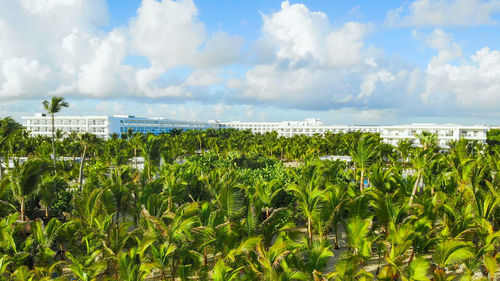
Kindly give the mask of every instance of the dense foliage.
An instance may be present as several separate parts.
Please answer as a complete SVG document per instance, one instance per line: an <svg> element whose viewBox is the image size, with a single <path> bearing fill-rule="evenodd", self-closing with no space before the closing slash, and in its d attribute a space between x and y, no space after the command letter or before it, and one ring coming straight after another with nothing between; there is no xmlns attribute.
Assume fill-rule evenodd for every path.
<svg viewBox="0 0 500 281"><path fill-rule="evenodd" d="M0 121L0 163L5 167L10 158L12 167L0 169L0 280L299 280L464 280L495 280L499 257L500 238L499 151L491 146L461 140L451 144L451 150L444 151L436 146L436 136L426 134L421 135L422 147L416 147L403 139L396 148L382 143L378 135L354 133L308 137L278 138L276 134L255 135L248 131L218 130L174 132L157 136L131 133L105 141L86 135L56 133L55 138L31 137L9 118ZM320 160L325 155L351 155L352 162ZM58 155L55 166L52 155Z"/></svg>

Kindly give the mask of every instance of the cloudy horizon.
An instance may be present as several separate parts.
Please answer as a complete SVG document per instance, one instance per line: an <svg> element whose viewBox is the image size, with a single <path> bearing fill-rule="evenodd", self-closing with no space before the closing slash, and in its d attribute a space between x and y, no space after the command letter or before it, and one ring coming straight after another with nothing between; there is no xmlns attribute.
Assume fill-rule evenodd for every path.
<svg viewBox="0 0 500 281"><path fill-rule="evenodd" d="M60 115L102 115L125 114L186 120L261 121L301 120L309 117L321 119L324 124L378 124L382 125L425 122L498 125L500 116L500 1L454 0L385 1L381 4L370 1L246 1L136 0L130 1L104 0L20 0L0 2L0 118L11 116L18 120L22 116L44 111L40 102L54 95L66 97L71 106Z"/></svg>

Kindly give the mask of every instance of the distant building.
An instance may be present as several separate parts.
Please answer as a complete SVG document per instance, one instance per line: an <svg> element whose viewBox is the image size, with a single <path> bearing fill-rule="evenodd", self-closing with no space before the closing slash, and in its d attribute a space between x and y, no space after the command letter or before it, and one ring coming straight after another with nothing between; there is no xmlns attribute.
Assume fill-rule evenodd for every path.
<svg viewBox="0 0 500 281"><path fill-rule="evenodd" d="M418 135L425 131L436 134L438 138L438 144L442 147L448 147L448 143L453 140L458 140L462 138L486 143L486 134L490 127L481 125L469 126L450 124L418 124L385 126L366 126L344 125L325 125L318 119L309 118L304 121L261 122L246 122L234 121L221 123L221 126L243 130L250 130L255 133L277 132L279 137L291 137L295 135L304 135L311 136L315 134L323 134L327 132L337 133L360 132L364 132L379 133L385 144L397 145L398 141L404 139L408 139L413 140L415 145L419 145Z"/></svg>
<svg viewBox="0 0 500 281"><path fill-rule="evenodd" d="M112 116L55 116L55 130L61 130L65 133L75 132L80 133L91 133L96 135L100 138L106 139L110 136L114 134L122 135L127 133L129 129L134 132L158 134L176 129L185 130L201 130L211 128L218 128L218 123L214 121L184 121L156 118L139 118L129 115L114 115ZM26 117L22 117L22 125L34 136L40 135L45 136L51 136L52 126L51 117L42 113L38 113L34 116Z"/></svg>
<svg viewBox="0 0 500 281"><path fill-rule="evenodd" d="M221 125L227 128L232 128L240 130L250 130L254 133L258 133L277 132L279 137L291 137L295 135L301 135L312 136L315 134L323 134L327 132L338 133L356 132L354 131L378 133L380 132L380 126L366 126L344 125L324 125L318 118L308 118L303 121L292 121L270 122L242 122L238 121L222 122Z"/></svg>
<svg viewBox="0 0 500 281"><path fill-rule="evenodd" d="M134 132L159 134L176 129L185 130L202 130L210 128L232 128L240 130L250 130L255 133L277 132L279 137L291 137L295 135L301 135L312 136L316 134L324 135L326 132L337 133L360 132L379 133L384 142L396 146L399 140L408 139L414 140L414 144L418 145L418 135L425 131L436 134L438 138L438 142L441 147L447 147L450 140L468 139L485 143L488 126L477 125L473 126L466 126L451 124L419 124L384 126L327 125L323 124L319 119L309 118L302 121L258 122L248 122L232 121L228 122L208 121L184 121L156 118L139 118L129 115L115 115L111 116L55 116L55 130L61 130L65 133L75 132L80 133L91 133L105 139L114 134L120 135L125 134L130 130ZM52 128L51 117L38 112L34 117L22 117L24 127L34 136L39 135L50 136Z"/></svg>
<svg viewBox="0 0 500 281"><path fill-rule="evenodd" d="M437 135L438 143L441 147L448 147L449 142L455 140L464 139L478 141L484 143L486 143L488 127L480 125L468 126L449 124L437 124L432 123L428 124L417 124L405 125L385 126L381 126L380 135L384 142L393 145L397 145L398 141L405 139L412 139L416 145L420 145L418 137L423 132L429 132Z"/></svg>

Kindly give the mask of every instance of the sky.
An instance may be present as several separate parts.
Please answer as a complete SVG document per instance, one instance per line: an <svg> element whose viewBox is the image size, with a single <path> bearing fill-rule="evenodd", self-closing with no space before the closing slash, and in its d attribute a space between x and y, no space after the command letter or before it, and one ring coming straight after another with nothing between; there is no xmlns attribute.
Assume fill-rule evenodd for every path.
<svg viewBox="0 0 500 281"><path fill-rule="evenodd" d="M383 125L422 122L500 125L500 0L333 1L273 1L111 0L0 0L0 118L10 116L16 119L43 111L42 101L53 96L63 96L71 104L60 115L101 115L124 114L185 120L263 121L302 120L306 118L320 118L324 124L346 124Z"/></svg>

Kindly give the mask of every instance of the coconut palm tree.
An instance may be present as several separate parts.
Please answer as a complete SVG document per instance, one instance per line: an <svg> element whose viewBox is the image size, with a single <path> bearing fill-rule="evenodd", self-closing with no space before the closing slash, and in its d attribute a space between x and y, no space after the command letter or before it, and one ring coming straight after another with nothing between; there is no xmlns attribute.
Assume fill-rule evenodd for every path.
<svg viewBox="0 0 500 281"><path fill-rule="evenodd" d="M371 249L372 239L370 236L370 231L372 224L372 218L362 219L356 216L349 219L346 225L346 230L348 246L352 249L353 256L358 258L363 261L369 258L371 253Z"/></svg>
<svg viewBox="0 0 500 281"><path fill-rule="evenodd" d="M133 247L127 252L123 252L119 253L118 260L120 280L132 281L136 281L145 280L150 273L153 268L153 265L146 262L143 260L145 259L144 252L148 247Z"/></svg>
<svg viewBox="0 0 500 281"><path fill-rule="evenodd" d="M6 151L6 146L7 140L15 134L16 130L20 129L22 127L10 117L7 117L1 120L0 121L0 178L2 178L3 174L3 166L2 162L3 162L7 163L4 165L8 166L9 160ZM3 160L1 156L5 156Z"/></svg>
<svg viewBox="0 0 500 281"><path fill-rule="evenodd" d="M277 280L309 280L310 276L299 270L290 267L287 260L287 256L292 254L293 247L289 241L278 238L272 246L267 250L262 243L263 242L258 243L255 250L257 257L257 263L252 262L251 268L257 275L258 280L264 280L268 281Z"/></svg>
<svg viewBox="0 0 500 281"><path fill-rule="evenodd" d="M34 160L29 160L26 162L21 164L18 160L14 160L14 168L10 170L8 174L4 177L0 183L0 185L5 186L9 189L14 199L19 204L19 208L21 221L24 221L25 217L25 202L28 195L36 189L47 166L45 162L41 160L36 159Z"/></svg>
<svg viewBox="0 0 500 281"><path fill-rule="evenodd" d="M418 186L423 184L421 180L427 163L430 157L428 157L429 153L430 153L428 150L418 147L413 150L413 151L410 157L410 160L414 169L416 173L416 178L412 191L409 201L409 205L412 205L412 203L416 194Z"/></svg>
<svg viewBox="0 0 500 281"><path fill-rule="evenodd" d="M264 208L265 216L266 220L269 217L272 200L283 190L278 187L278 180L273 180L271 181L262 181L258 182L255 186L255 196L259 206Z"/></svg>
<svg viewBox="0 0 500 281"><path fill-rule="evenodd" d="M297 205L302 214L306 218L307 224L307 230L309 241L312 242L313 236L313 231L312 227L313 219L318 218L321 212L323 204L323 200L325 192L319 185L320 178L317 171L315 171L309 175L306 174L301 176L299 184L293 184L288 186L287 190L292 192L297 200Z"/></svg>
<svg viewBox="0 0 500 281"><path fill-rule="evenodd" d="M70 252L66 252L66 256L70 262L69 269L73 275L76 280L85 281L99 280L106 268L106 261L100 259L101 251L97 250L91 251L87 246L87 252L83 255L75 257Z"/></svg>
<svg viewBox="0 0 500 281"><path fill-rule="evenodd" d="M35 265L40 266L51 266L54 262L53 258L55 257L56 253L52 248L55 241L58 237L60 232L63 230L64 226L60 221L54 218L49 221L46 225L39 219L31 223L32 234L33 242L33 247L30 253L34 256Z"/></svg>
<svg viewBox="0 0 500 281"><path fill-rule="evenodd" d="M345 185L339 184L334 185L332 184L327 184L326 190L324 196L324 208L323 213L324 221L326 221L325 227L328 231L328 229L333 228L334 236L334 245L335 249L339 249L339 237L338 228L339 224L342 220L342 214L345 209L345 206L347 202L347 189Z"/></svg>
<svg viewBox="0 0 500 281"><path fill-rule="evenodd" d="M239 280L240 271L245 267L241 266L237 268L233 268L227 265L223 260L219 260L214 267L210 277L212 281L228 281Z"/></svg>
<svg viewBox="0 0 500 281"><path fill-rule="evenodd" d="M185 204L179 207L174 213L168 211L161 219L151 215L145 207L142 208L142 214L146 221L148 226L147 231L147 236L150 237L160 245L165 244L172 248L173 253L167 257L166 264L169 270L170 278L174 281L177 276L188 264L188 260L192 262L203 257L193 248L195 240L195 236L199 222L199 217L195 216L198 206L194 204Z"/></svg>
<svg viewBox="0 0 500 281"><path fill-rule="evenodd" d="M144 161L146 173L148 180L152 180L152 173L154 169L158 163L160 159L160 151L162 142L160 137L153 135L147 135L144 141L138 143L140 150L141 150Z"/></svg>
<svg viewBox="0 0 500 281"><path fill-rule="evenodd" d="M80 191L82 191L83 177L83 169L87 154L87 150L97 143L97 138L94 134L86 133L79 136L79 141L80 143L83 147L83 149L80 161L80 165L78 181L78 186Z"/></svg>
<svg viewBox="0 0 500 281"><path fill-rule="evenodd" d="M57 172L57 168L56 166L57 160L55 144L55 114L60 112L63 108L65 108L69 107L69 104L65 101L63 97L59 97L55 96L49 101L50 100L44 100L42 103L44 107L47 112L51 117L52 131L51 129L52 137L52 149L54 170L54 174L58 173Z"/></svg>
<svg viewBox="0 0 500 281"><path fill-rule="evenodd" d="M356 143L350 143L345 141L349 149L349 153L355 166L355 176L358 170L360 171L360 181L359 185L361 193L364 189L364 180L365 174L367 167L371 164L373 160L377 155L378 152L377 147L375 140L368 135L362 135Z"/></svg>
<svg viewBox="0 0 500 281"><path fill-rule="evenodd" d="M434 277L438 280L446 280L447 273L446 267L456 264L458 264L466 260L474 257L474 254L471 248L467 242L462 241L455 239L444 239L438 243L433 255L433 260L436 264L436 267L433 272Z"/></svg>

